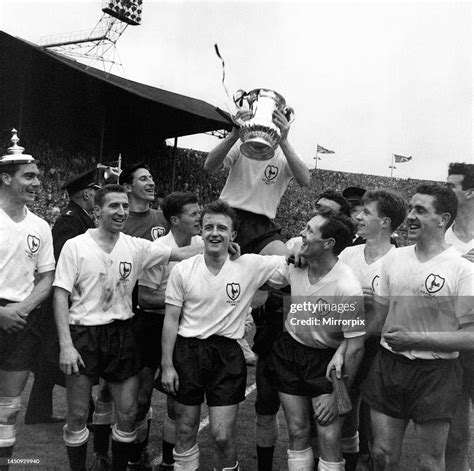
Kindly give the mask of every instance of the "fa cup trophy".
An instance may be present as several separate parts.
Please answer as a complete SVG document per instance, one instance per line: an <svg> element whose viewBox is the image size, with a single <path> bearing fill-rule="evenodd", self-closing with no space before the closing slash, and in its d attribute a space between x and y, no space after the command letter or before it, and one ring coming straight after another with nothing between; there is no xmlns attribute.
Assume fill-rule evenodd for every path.
<svg viewBox="0 0 474 471"><path fill-rule="evenodd" d="M281 134L279 129L273 122L272 115L274 110L278 110L282 112L290 123L294 121L294 112L293 108L287 106L284 97L275 91L267 89L257 89L247 92L239 89L234 95L234 102L239 109L246 109L245 103L252 114L252 118L241 123L240 130L240 138L242 142L240 149L243 155L254 160L268 160L272 158L281 138Z"/></svg>

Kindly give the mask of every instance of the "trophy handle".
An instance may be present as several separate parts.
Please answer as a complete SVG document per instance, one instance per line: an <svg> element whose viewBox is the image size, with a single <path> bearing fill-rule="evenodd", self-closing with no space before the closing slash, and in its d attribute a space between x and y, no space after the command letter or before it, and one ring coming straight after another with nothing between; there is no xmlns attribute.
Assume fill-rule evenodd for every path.
<svg viewBox="0 0 474 471"><path fill-rule="evenodd" d="M244 104L244 100L248 101L248 95L246 91L239 89L234 93L233 98L234 103L238 109L242 109Z"/></svg>
<svg viewBox="0 0 474 471"><path fill-rule="evenodd" d="M288 106L284 108L283 113L290 125L294 120L295 118L295 113L293 108Z"/></svg>

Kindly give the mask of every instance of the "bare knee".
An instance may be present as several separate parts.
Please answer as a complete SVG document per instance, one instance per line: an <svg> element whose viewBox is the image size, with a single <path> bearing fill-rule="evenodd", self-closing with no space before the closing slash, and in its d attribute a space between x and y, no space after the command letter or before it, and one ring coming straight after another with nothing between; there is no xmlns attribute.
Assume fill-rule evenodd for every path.
<svg viewBox="0 0 474 471"><path fill-rule="evenodd" d="M69 406L68 411L67 423L71 426L73 430L77 430L82 429L87 422L89 410L89 403L77 403Z"/></svg>
<svg viewBox="0 0 474 471"><path fill-rule="evenodd" d="M326 448L334 448L340 444L341 436L340 429L334 426L318 426L317 429L318 443L319 441L320 445Z"/></svg>
<svg viewBox="0 0 474 471"><path fill-rule="evenodd" d="M145 419L151 404L151 396L146 394L145 392L140 392L139 394L137 406L137 410L136 414L137 416L137 421L143 420Z"/></svg>
<svg viewBox="0 0 474 471"><path fill-rule="evenodd" d="M185 444L194 444L195 438L197 434L198 426L195 422L189 419L184 419L180 418L177 423L177 441L184 445Z"/></svg>
<svg viewBox="0 0 474 471"><path fill-rule="evenodd" d="M120 409L116 408L116 414L117 424L120 430L129 431L135 428L135 424L137 416L137 406L134 402L126 406L122 406Z"/></svg>
<svg viewBox="0 0 474 471"><path fill-rule="evenodd" d="M389 445L385 443L375 441L372 451L372 456L376 469L385 469L398 463L399 457Z"/></svg>
<svg viewBox="0 0 474 471"><path fill-rule="evenodd" d="M288 433L290 442L290 446L293 450L295 443L298 443L305 447L309 446L310 439L311 433L311 426L309 420L301 420L295 419L288 423Z"/></svg>
<svg viewBox="0 0 474 471"><path fill-rule="evenodd" d="M222 450L226 450L233 446L233 435L232 430L222 428L212 430L212 434L218 448Z"/></svg>

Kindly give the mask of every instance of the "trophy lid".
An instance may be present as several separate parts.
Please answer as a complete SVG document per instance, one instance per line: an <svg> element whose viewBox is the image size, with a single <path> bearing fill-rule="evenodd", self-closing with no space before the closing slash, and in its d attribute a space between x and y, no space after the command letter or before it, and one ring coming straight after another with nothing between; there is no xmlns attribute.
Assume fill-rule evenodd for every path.
<svg viewBox="0 0 474 471"><path fill-rule="evenodd" d="M37 162L32 156L27 154L23 154L25 149L18 145L19 140L16 129L12 129L12 136L11 138L12 146L7 149L8 153L0 158L0 165L21 164L28 164Z"/></svg>
<svg viewBox="0 0 474 471"><path fill-rule="evenodd" d="M285 107L286 105L286 101L284 97L278 92L267 88L257 88L252 90L247 94L251 97L269 97L273 98L280 108L281 107Z"/></svg>

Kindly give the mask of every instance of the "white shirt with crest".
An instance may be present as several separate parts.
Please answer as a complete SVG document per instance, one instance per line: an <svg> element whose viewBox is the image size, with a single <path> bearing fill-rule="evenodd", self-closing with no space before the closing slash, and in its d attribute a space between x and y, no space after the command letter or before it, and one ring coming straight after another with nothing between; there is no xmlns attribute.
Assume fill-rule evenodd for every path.
<svg viewBox="0 0 474 471"><path fill-rule="evenodd" d="M331 348L336 349L345 338L352 338L365 335L365 320L363 296L362 290L359 282L351 269L341 261L337 261L331 270L321 279L317 283L311 284L308 274L308 268L297 268L293 265L284 265L269 279L268 284L276 289L291 284L291 301L285 323L285 330L298 342L309 347L321 349Z"/></svg>
<svg viewBox="0 0 474 471"><path fill-rule="evenodd" d="M132 292L139 275L143 270L158 264L168 264L171 249L140 238L134 237L121 233L110 255L101 249L88 230L85 234L80 235L67 241L62 250L57 265L56 275L53 286L63 288L70 293L69 323L90 326L107 324L117 320L125 320L133 317L132 306Z"/></svg>
<svg viewBox="0 0 474 471"><path fill-rule="evenodd" d="M417 258L414 245L395 249L385 258L382 267L380 284L375 297L375 301L389 306L388 314L381 335L391 327L400 326L410 332L456 332L461 326L474 322L474 265L462 257L452 246L426 262L420 262ZM448 359L457 357L459 352L443 352L412 350L397 353L411 359ZM381 345L391 351L391 349L382 337Z"/></svg>
<svg viewBox="0 0 474 471"><path fill-rule="evenodd" d="M228 258L217 275L212 274L206 264L202 253L174 265L170 275L166 291L166 304L182 307L178 333L182 337L205 339L213 335L218 335L233 339L240 339L244 337L246 316L253 297L258 288L265 283L280 266L286 263L284 256L264 256L253 254L246 254L233 261Z"/></svg>
<svg viewBox="0 0 474 471"><path fill-rule="evenodd" d="M232 207L267 216L270 219L274 219L281 198L285 192L293 176L283 151L278 146L272 159L265 161L252 160L244 156L240 151L241 140L238 140L226 157L223 164L225 169L231 169L220 197Z"/></svg>
<svg viewBox="0 0 474 471"><path fill-rule="evenodd" d="M51 230L48 223L25 208L25 218L17 224L0 208L0 299L5 299L14 302L20 302L29 296L34 287L34 272L43 273L54 270L55 264Z"/></svg>
<svg viewBox="0 0 474 471"><path fill-rule="evenodd" d="M372 263L368 264L365 258L365 244L360 244L358 245L348 247L341 252L338 258L352 269L361 284L362 288L370 288L375 292L380 282L380 273L384 259L392 252L397 249L393 244L387 253Z"/></svg>

